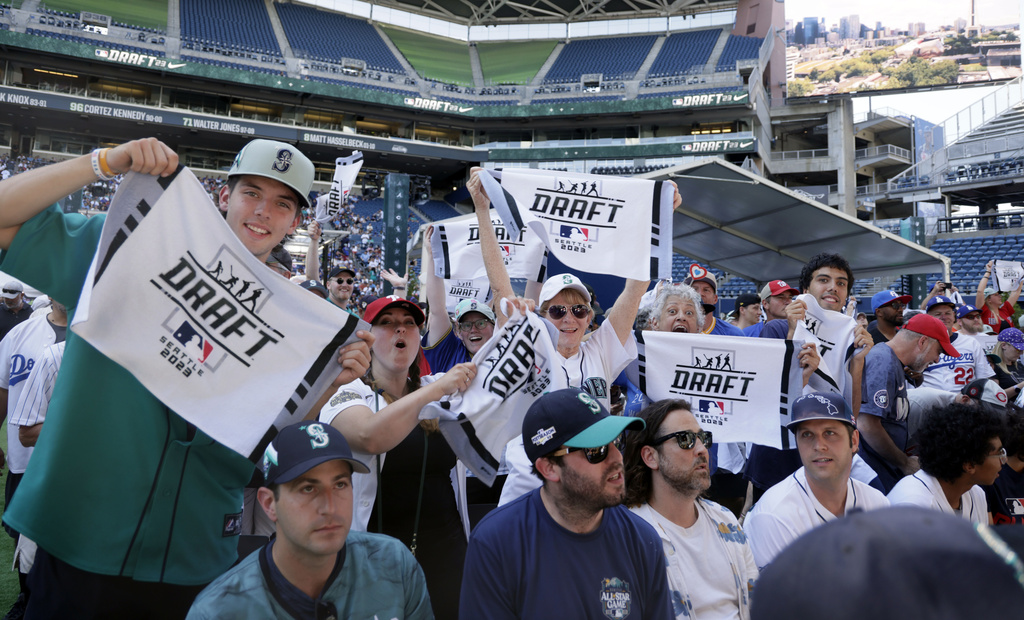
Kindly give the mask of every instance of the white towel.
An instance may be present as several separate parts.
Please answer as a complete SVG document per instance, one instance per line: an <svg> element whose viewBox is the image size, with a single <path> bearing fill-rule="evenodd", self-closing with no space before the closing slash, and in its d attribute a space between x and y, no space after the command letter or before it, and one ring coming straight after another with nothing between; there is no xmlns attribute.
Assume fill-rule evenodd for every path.
<svg viewBox="0 0 1024 620"><path fill-rule="evenodd" d="M322 225L328 224L340 211L342 207L347 201L351 189L357 177L363 163L363 154L359 151L355 151L348 157L340 157L336 159L336 168L331 187L329 191L318 196L315 209L315 219Z"/></svg>

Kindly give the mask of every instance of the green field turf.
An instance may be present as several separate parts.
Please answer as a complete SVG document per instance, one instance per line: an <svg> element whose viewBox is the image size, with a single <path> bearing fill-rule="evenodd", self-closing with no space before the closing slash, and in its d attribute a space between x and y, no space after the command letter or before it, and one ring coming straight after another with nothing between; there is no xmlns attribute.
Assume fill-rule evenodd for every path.
<svg viewBox="0 0 1024 620"><path fill-rule="evenodd" d="M473 85L473 77L470 63L468 46L464 43L445 40L396 28L389 28L382 26L383 30L419 74L428 79L444 82Z"/></svg>
<svg viewBox="0 0 1024 620"><path fill-rule="evenodd" d="M544 41L486 43L478 43L477 49L484 78L488 83L527 83L533 78L550 55L557 43L554 39Z"/></svg>
<svg viewBox="0 0 1024 620"><path fill-rule="evenodd" d="M127 24L160 29L167 29L168 0L133 0L129 2L111 2L107 0L46 0L45 5L48 9L74 13L82 11L91 12L109 16L115 21Z"/></svg>
<svg viewBox="0 0 1024 620"><path fill-rule="evenodd" d="M16 599L20 589L17 574L11 570L14 548L14 540L4 531L0 530L0 617L7 613ZM6 484L6 466L0 476L0 504L3 504L3 490ZM0 432L0 445L6 453L7 447L7 434L5 428L4 432Z"/></svg>

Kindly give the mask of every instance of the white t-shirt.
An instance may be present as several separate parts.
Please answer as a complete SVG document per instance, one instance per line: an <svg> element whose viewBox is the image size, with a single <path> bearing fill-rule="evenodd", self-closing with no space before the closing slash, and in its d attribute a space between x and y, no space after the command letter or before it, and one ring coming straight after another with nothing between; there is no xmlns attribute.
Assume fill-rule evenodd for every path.
<svg viewBox="0 0 1024 620"><path fill-rule="evenodd" d="M958 516L970 522L982 524L988 524L988 512L984 491L977 485L973 486L961 496L961 507L958 511L950 505L937 479L922 470L900 480L887 496L892 505L913 505L940 511L952 515Z"/></svg>
<svg viewBox="0 0 1024 620"><path fill-rule="evenodd" d="M953 347L961 354L957 359L940 352L939 359L925 370L923 374L924 379L921 387L928 387L947 391L958 392L974 380L988 378L994 376L994 371L986 359L983 347L974 337L961 333L954 333L952 341Z"/></svg>
<svg viewBox="0 0 1024 620"><path fill-rule="evenodd" d="M808 486L805 470L802 466L797 471L766 491L745 519L744 525L757 566L763 570L780 552L797 538L808 531L837 518L820 503ZM889 500L879 491L858 480L849 479L845 509L847 515L854 509L871 510L889 506Z"/></svg>

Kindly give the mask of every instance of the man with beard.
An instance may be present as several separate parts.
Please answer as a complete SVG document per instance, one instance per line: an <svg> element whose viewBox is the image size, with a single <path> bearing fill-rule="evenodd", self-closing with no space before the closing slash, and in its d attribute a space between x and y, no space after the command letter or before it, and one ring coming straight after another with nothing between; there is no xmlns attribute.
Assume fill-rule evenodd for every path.
<svg viewBox="0 0 1024 620"><path fill-rule="evenodd" d="M798 451L803 466L781 482L769 489L746 517L745 526L757 566L763 569L787 546L809 530L853 512L888 507L889 501L878 490L850 477L853 458L860 444L852 411L844 399L836 394L815 392L799 397L793 404L792 420L787 427L796 434Z"/></svg>
<svg viewBox="0 0 1024 620"><path fill-rule="evenodd" d="M980 310L974 306L969 304L964 304L957 309L956 314L958 331L967 335L974 337L983 336L985 332Z"/></svg>
<svg viewBox="0 0 1024 620"><path fill-rule="evenodd" d="M974 380L993 377L995 373L985 356L982 344L972 336L955 332L956 308L952 299L944 296L934 296L927 304L927 314L939 319L945 327L949 335L950 341L961 355L956 359L942 354L935 363L926 368L923 374L923 386L958 393Z"/></svg>
<svg viewBox="0 0 1024 620"><path fill-rule="evenodd" d="M749 617L750 596L758 573L746 535L729 509L700 497L710 487L709 450L712 444L712 434L701 429L686 400L662 400L640 411L637 417L646 421L644 430L629 434L626 444L625 459L627 492L626 503L630 510L652 525L662 539L673 606L677 618Z"/></svg>
<svg viewBox="0 0 1024 620"><path fill-rule="evenodd" d="M638 418L611 416L599 402L582 390L570 388L547 393L531 405L522 423L525 450L544 485L489 513L473 531L468 548L461 593L460 616L463 620L529 618L637 618L666 620L673 617L661 541L652 527L621 505L626 492L622 456L615 442L623 430L643 430L644 422Z"/></svg>
<svg viewBox="0 0 1024 620"><path fill-rule="evenodd" d="M877 319L867 326L867 331L872 337L875 344L879 344L890 341L894 338L897 331L904 323L903 311L912 298L910 295L900 295L890 290L885 290L875 294L872 298L872 309Z"/></svg>
<svg viewBox="0 0 1024 620"><path fill-rule="evenodd" d="M918 457L906 455L908 435L907 421L909 408L904 367L913 373L919 373L936 361L941 352L957 359L960 355L950 342L947 330L940 320L928 314L919 314L912 317L892 341L873 347L865 360L862 387L862 397L857 426L863 437L861 456L875 471L886 493L903 477L919 470Z"/></svg>

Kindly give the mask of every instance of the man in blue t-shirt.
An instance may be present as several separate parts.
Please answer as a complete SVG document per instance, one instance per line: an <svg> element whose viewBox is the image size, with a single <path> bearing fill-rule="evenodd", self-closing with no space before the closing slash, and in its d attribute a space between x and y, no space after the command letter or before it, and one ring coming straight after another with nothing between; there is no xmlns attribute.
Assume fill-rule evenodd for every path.
<svg viewBox="0 0 1024 620"><path fill-rule="evenodd" d="M522 425L525 451L543 486L488 514L473 531L467 554L460 601L460 618L465 620L530 618L617 619L669 619L675 617L670 599L661 540L652 527L621 505L625 495L623 460L615 441L624 430L643 430L644 422L638 418L611 416L597 400L579 389L570 388L547 393L530 406Z"/></svg>

